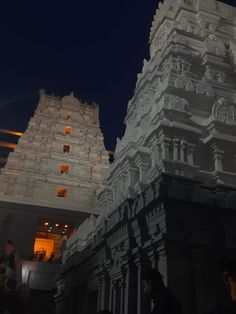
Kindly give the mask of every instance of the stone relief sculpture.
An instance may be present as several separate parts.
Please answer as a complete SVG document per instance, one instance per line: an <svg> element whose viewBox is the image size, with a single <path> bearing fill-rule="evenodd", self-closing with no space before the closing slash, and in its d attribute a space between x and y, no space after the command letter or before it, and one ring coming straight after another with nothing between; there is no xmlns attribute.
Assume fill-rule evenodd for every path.
<svg viewBox="0 0 236 314"><path fill-rule="evenodd" d="M218 56L225 57L226 55L226 49L223 43L223 42L218 39L217 38L215 34L209 34L205 41L206 48L208 52L214 54Z"/></svg>
<svg viewBox="0 0 236 314"><path fill-rule="evenodd" d="M213 116L216 120L226 124L231 125L236 123L236 111L233 105L229 105L227 101L223 98L221 98L217 100L213 106L212 110L212 114Z"/></svg>

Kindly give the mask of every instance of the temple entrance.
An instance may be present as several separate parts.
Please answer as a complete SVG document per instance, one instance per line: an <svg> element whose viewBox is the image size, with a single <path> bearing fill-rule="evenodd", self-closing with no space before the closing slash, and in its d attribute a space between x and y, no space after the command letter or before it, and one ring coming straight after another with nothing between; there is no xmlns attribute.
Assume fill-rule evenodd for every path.
<svg viewBox="0 0 236 314"><path fill-rule="evenodd" d="M57 221L41 218L38 224L34 243L33 260L38 261L49 262L53 262L59 260L62 254L64 245L66 240L73 234L75 229L73 223L66 221Z"/></svg>

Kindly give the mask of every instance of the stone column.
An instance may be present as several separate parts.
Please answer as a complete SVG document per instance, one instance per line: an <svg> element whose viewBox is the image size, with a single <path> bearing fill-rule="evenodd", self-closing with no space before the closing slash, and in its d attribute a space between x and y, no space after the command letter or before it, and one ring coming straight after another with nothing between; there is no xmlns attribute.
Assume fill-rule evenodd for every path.
<svg viewBox="0 0 236 314"><path fill-rule="evenodd" d="M135 181L135 176L137 172L137 169L133 167L129 167L128 172L128 186L133 187L136 182Z"/></svg>
<svg viewBox="0 0 236 314"><path fill-rule="evenodd" d="M141 268L141 264L140 259L137 266L138 271L137 272L137 314L142 314L141 311L141 288L142 290L141 281L141 273L142 269Z"/></svg>
<svg viewBox="0 0 236 314"><path fill-rule="evenodd" d="M100 305L100 310L104 310L105 293L105 279L106 278L102 277L100 283L100 303L99 301Z"/></svg>
<svg viewBox="0 0 236 314"><path fill-rule="evenodd" d="M223 165L222 161L224 156L224 152L218 149L216 145L214 143L212 146L213 154L215 162L214 165L215 165L215 169L216 173L218 171L223 171Z"/></svg>
<svg viewBox="0 0 236 314"><path fill-rule="evenodd" d="M112 311L113 305L113 300L114 292L113 281L111 277L110 281L110 285L109 300L109 310Z"/></svg>
<svg viewBox="0 0 236 314"><path fill-rule="evenodd" d="M187 160L188 164L193 165L194 165L194 161L193 154L195 146L194 144L189 144L188 142L187 147Z"/></svg>
<svg viewBox="0 0 236 314"><path fill-rule="evenodd" d="M143 162L139 167L140 177L140 181L141 183L145 183L146 179L147 170L148 164Z"/></svg>
<svg viewBox="0 0 236 314"><path fill-rule="evenodd" d="M130 290L129 283L130 271L130 267L128 267L126 277L125 285L124 300L124 314L129 314L129 288Z"/></svg>
<svg viewBox="0 0 236 314"><path fill-rule="evenodd" d="M170 158L170 147L172 143L172 140L168 138L164 138L161 144L162 152L162 159L169 160Z"/></svg>
<svg viewBox="0 0 236 314"><path fill-rule="evenodd" d="M178 139L174 139L173 142L173 159L174 161L178 161L179 159L179 141Z"/></svg>
<svg viewBox="0 0 236 314"><path fill-rule="evenodd" d="M181 162L185 162L185 155L186 143L183 139L181 142L180 151L180 160Z"/></svg>

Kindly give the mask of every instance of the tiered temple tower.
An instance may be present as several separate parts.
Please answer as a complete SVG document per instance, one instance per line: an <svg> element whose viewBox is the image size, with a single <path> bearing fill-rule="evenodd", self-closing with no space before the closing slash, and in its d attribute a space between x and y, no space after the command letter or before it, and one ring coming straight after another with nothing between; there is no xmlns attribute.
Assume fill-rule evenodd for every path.
<svg viewBox="0 0 236 314"><path fill-rule="evenodd" d="M150 183L162 173L166 173L198 179L211 186L217 183L236 186L236 94L235 90L236 74L236 47L235 8L213 0L196 1L190 0L165 1L160 2L153 21L150 36L150 60L144 60L142 72L138 76L136 87L133 98L129 102L125 120L126 130L122 139L117 139L117 144L115 152L115 161L110 168L103 188L100 189L99 199L104 212L110 212L120 204L128 197L133 197L142 191L144 187Z"/></svg>
<svg viewBox="0 0 236 314"><path fill-rule="evenodd" d="M235 211L236 205L236 48L236 9L215 0L167 0L160 2L151 28L150 41L150 59L144 61L142 72L138 76L135 92L129 103L125 120L126 130L122 140L118 139L115 154L115 161L110 167L103 185L98 192L99 205L103 214L97 220L92 217L80 225L76 235L68 240L64 254L64 267L58 280L58 290L56 298L58 314L64 314L63 308L73 311L71 304L84 314L91 313L108 308L114 313L119 314L148 313L142 291L142 273L148 268L153 267L158 268L163 277L165 283L173 292L182 305L184 314L221 313L229 313L234 300L236 253Z"/></svg>
<svg viewBox="0 0 236 314"><path fill-rule="evenodd" d="M1 171L0 180L0 200L17 203L30 204L42 206L61 208L69 210L98 214L95 204L96 191L103 181L104 174L108 166L108 155L104 146L102 133L100 129L99 118L99 108L97 104L89 105L80 101L71 94L62 98L47 95L45 91L41 91L39 103L34 115L31 119L25 132L19 140L18 144L13 153L10 154L6 165Z"/></svg>

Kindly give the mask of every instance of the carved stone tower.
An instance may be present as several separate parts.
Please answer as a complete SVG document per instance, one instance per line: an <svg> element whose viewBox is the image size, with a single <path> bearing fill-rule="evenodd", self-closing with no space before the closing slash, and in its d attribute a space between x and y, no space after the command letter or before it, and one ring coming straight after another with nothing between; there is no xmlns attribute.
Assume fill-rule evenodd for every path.
<svg viewBox="0 0 236 314"><path fill-rule="evenodd" d="M90 305L95 304L94 312L107 309L117 314L151 313L151 305L148 312L142 289L142 274L151 267L157 268L162 275L164 282L177 298L182 306L184 314L221 313L233 313L235 308L236 222L236 90L236 9L215 0L167 0L160 2L151 28L150 41L150 59L144 61L142 72L138 76L135 92L128 105L125 121L127 128L122 139L117 140L114 163L110 166L104 184L98 191L99 206L104 214L97 219L93 217L84 221L79 227L76 235L67 241L63 260L65 264L57 283L58 287L56 298L58 314L62 314L61 309L68 304L75 304L81 313L86 314L91 313ZM164 303L157 297L155 308ZM169 307L164 305L163 313L171 311Z"/></svg>
<svg viewBox="0 0 236 314"><path fill-rule="evenodd" d="M235 9L214 0L201 1L183 0L160 2L153 21L150 36L150 60L144 60L142 72L138 76L135 92L129 103L125 120L126 130L122 140L118 139L115 154L115 161L110 168L104 188L100 190L99 198L104 211L110 211L128 197L132 197L141 192L143 188L162 173L166 173L198 179L211 186L217 183L236 186L236 152L235 148L236 134L236 95L235 91L236 71L236 50Z"/></svg>
<svg viewBox="0 0 236 314"><path fill-rule="evenodd" d="M71 94L60 99L53 96L50 96L41 90L39 103L34 115L31 119L27 129L20 139L18 144L13 153L10 154L6 165L1 171L0 180L1 189L0 194L1 201L7 201L19 203L30 204L98 214L95 204L96 191L103 181L104 173L108 166L108 155L105 149L99 123L99 108L97 104L89 105L80 101Z"/></svg>

